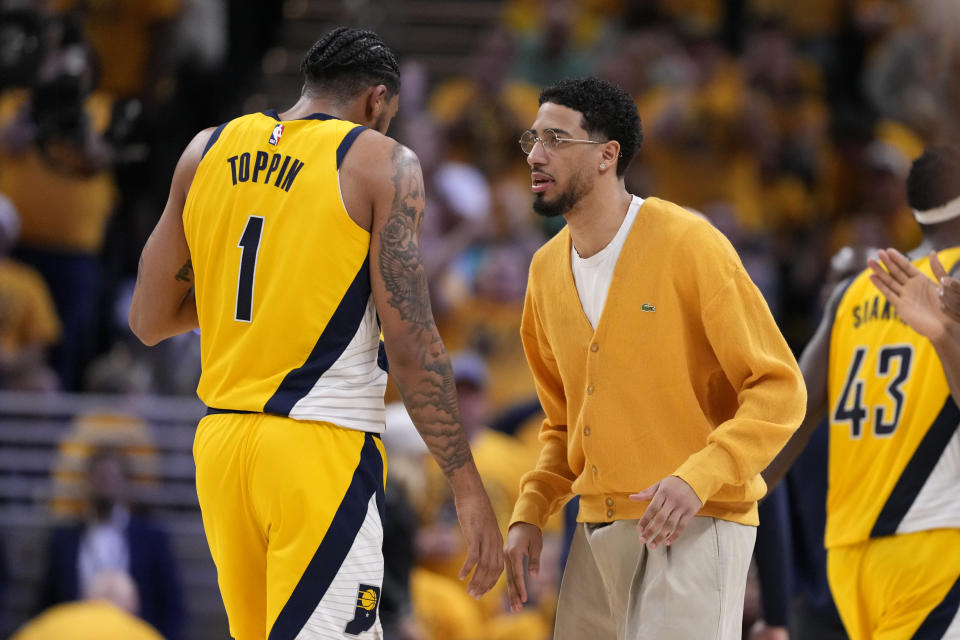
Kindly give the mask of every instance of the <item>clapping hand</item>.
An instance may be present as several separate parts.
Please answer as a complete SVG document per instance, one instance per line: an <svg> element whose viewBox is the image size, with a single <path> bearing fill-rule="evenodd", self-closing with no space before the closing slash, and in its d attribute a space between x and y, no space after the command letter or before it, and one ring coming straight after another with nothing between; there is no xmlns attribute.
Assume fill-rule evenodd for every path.
<svg viewBox="0 0 960 640"><path fill-rule="evenodd" d="M948 275L934 251L930 253L931 266L936 280L927 277L901 253L893 249L878 251L878 259L867 260L873 272L870 276L872 282L894 306L900 317L919 333L934 341L940 339L948 332L960 338L960 282Z"/></svg>

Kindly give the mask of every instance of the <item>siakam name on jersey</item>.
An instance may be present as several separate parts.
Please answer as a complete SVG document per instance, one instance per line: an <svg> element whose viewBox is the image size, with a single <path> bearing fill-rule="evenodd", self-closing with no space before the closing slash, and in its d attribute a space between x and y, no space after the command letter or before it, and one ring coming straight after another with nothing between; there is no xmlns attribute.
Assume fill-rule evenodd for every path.
<svg viewBox="0 0 960 640"><path fill-rule="evenodd" d="M868 299L863 301L852 309L852 314L853 328L855 329L867 323L878 320L893 320L898 321L902 324L906 324L888 300L883 300L882 305L880 296L875 296L872 300Z"/></svg>

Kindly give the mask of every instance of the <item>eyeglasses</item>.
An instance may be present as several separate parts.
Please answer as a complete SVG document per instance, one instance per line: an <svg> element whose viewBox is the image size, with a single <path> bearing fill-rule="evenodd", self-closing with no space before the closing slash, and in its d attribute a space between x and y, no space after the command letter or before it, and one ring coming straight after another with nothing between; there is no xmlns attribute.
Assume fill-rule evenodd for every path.
<svg viewBox="0 0 960 640"><path fill-rule="evenodd" d="M544 129L542 136L538 136L532 131L525 131L519 140L520 147L524 153L529 155L532 151L536 143L540 142L547 151L553 151L559 147L562 143L572 142L598 144L603 142L586 139L581 139L565 138L559 137L556 131L552 129Z"/></svg>

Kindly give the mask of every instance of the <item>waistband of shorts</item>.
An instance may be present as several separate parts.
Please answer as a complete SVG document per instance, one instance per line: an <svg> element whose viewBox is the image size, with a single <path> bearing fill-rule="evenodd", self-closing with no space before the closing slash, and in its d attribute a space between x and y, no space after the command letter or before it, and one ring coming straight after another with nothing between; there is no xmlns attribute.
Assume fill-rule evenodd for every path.
<svg viewBox="0 0 960 640"><path fill-rule="evenodd" d="M230 414L268 415L274 415L278 417L283 417L293 420L297 419L277 414L269 414L262 412L244 410L224 409L207 406L204 417L213 415ZM323 422L323 424L329 424L342 429L347 429L351 431L355 431L373 436L382 440L382 434L378 432L373 432L356 429L351 429L329 422Z"/></svg>
<svg viewBox="0 0 960 640"><path fill-rule="evenodd" d="M255 414L261 412L257 412L245 410L241 410L223 409L207 406L205 412L205 416L221 414Z"/></svg>

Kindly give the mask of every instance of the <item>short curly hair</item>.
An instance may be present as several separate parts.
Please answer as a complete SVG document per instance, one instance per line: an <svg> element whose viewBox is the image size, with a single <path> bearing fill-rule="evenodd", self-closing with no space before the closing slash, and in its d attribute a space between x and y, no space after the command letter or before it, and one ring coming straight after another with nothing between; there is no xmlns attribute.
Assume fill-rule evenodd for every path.
<svg viewBox="0 0 960 640"><path fill-rule="evenodd" d="M396 56L375 32L345 27L339 27L322 36L308 51L301 64L307 89L324 91L342 99L352 98L368 87L383 84L392 96L400 89L400 71Z"/></svg>
<svg viewBox="0 0 960 640"><path fill-rule="evenodd" d="M547 102L570 108L582 114L582 126L591 136L600 135L609 140L615 140L620 143L620 157L617 162L616 175L622 177L641 146L642 134L640 118L633 98L624 90L610 83L595 77L565 80L542 90L539 99L540 106Z"/></svg>
<svg viewBox="0 0 960 640"><path fill-rule="evenodd" d="M938 146L927 148L922 155L913 162L907 181L907 197L909 206L918 211L925 211L939 207L960 196L960 149L954 147Z"/></svg>

